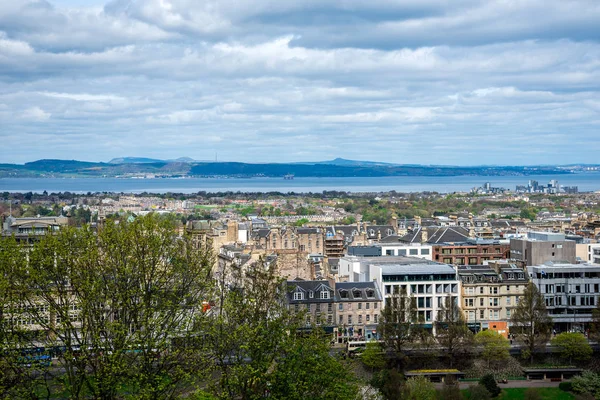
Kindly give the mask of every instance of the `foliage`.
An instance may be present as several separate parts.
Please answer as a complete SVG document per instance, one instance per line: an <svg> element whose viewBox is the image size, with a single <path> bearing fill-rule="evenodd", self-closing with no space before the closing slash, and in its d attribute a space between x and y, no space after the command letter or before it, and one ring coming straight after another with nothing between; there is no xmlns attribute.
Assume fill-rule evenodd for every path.
<svg viewBox="0 0 600 400"><path fill-rule="evenodd" d="M80 229L69 228L43 238L31 248L16 248L8 241L2 243L26 261L10 265L2 264L2 268L10 268L14 285L11 292L18 300L8 312L45 334L44 343L46 347L61 349L58 353L58 368L65 371L56 390L65 391L74 399L89 396L99 398L113 398L125 384L130 393L140 398L171 398L190 377L189 367L197 367L193 353L171 346L174 337L183 338L196 336L198 323L203 317L201 311L210 289L207 277L213 261L210 252L195 248L191 241L174 237L172 223L150 215L131 222L108 223L98 233L87 227ZM14 334L15 330L10 328L2 334Z"/></svg>
<svg viewBox="0 0 600 400"><path fill-rule="evenodd" d="M405 356L405 347L409 344L413 342L414 338L411 328L412 324L416 322L416 298L407 295L406 289L396 289L396 286L392 295L386 299L386 304L381 314L377 329L378 333L382 339L385 349L389 351L398 368L402 368Z"/></svg>
<svg viewBox="0 0 600 400"><path fill-rule="evenodd" d="M496 379L507 379L510 377L519 377L523 375L523 370L521 364L513 357L509 357L501 362L489 367L487 361L481 360L475 360L470 368L465 371L465 376L469 378L478 378L488 373L492 373Z"/></svg>
<svg viewBox="0 0 600 400"><path fill-rule="evenodd" d="M213 362L211 367L219 379L210 388L218 398L229 399L233 398L252 399L264 398L267 394L274 398L298 398L333 399L338 394L347 398L353 398L358 390L352 379L352 375L341 362L329 354L329 340L316 328L306 335L300 331L303 314L295 315L285 305L286 288L285 283L275 275L276 265L262 260L243 272L234 266L225 267L229 270L220 272L220 298L217 315L206 328L208 346L212 352Z"/></svg>
<svg viewBox="0 0 600 400"><path fill-rule="evenodd" d="M446 400L462 400L463 396L460 390L459 383L453 375L447 375L445 378L444 384L439 394L441 399Z"/></svg>
<svg viewBox="0 0 600 400"><path fill-rule="evenodd" d="M573 390L573 386L572 382L566 381L564 382L560 382L559 387L560 390L564 391L569 392Z"/></svg>
<svg viewBox="0 0 600 400"><path fill-rule="evenodd" d="M552 339L551 344L559 348L561 356L566 359L571 363L573 359L581 361L591 358L593 351L586 337L582 333L568 332L563 332Z"/></svg>
<svg viewBox="0 0 600 400"><path fill-rule="evenodd" d="M492 398L492 396L485 386L484 386L480 384L472 386L471 386L469 390L469 400L488 400Z"/></svg>
<svg viewBox="0 0 600 400"><path fill-rule="evenodd" d="M436 338L440 345L443 349L449 360L450 367L452 367L455 359L459 356L464 356L469 352L472 344L473 336L472 332L468 329L462 313L458 305L455 297L447 296L445 299L444 305L440 311L437 327Z"/></svg>
<svg viewBox="0 0 600 400"><path fill-rule="evenodd" d="M525 351L522 352L523 358L529 358L533 363L533 356L536 350L547 343L551 333L552 322L547 311L544 298L539 291L533 282L529 282L525 290L512 314L511 321L514 328L510 332L516 332L517 339L525 344Z"/></svg>
<svg viewBox="0 0 600 400"><path fill-rule="evenodd" d="M479 384L485 387L492 397L496 397L500 394L501 390L498 386L494 377L492 374L487 374L480 379Z"/></svg>
<svg viewBox="0 0 600 400"><path fill-rule="evenodd" d="M361 353L360 358L364 365L372 370L379 369L385 367L386 361L384 357L384 353L381 345L377 342L368 342L364 351Z"/></svg>
<svg viewBox="0 0 600 400"><path fill-rule="evenodd" d="M403 376L394 368L389 369L384 369L375 373L371 381L371 385L379 389L380 393L384 396L385 399L393 400L400 399L402 394L402 388Z"/></svg>
<svg viewBox="0 0 600 400"><path fill-rule="evenodd" d="M600 374L594 373L590 371L584 371L580 376L576 376L571 380L572 384L573 392L580 394L585 394L593 396L596 398L600 398Z"/></svg>
<svg viewBox="0 0 600 400"><path fill-rule="evenodd" d="M480 356L486 361L489 367L491 362L499 362L508 359L510 356L509 352L510 348L510 344L507 339L497 332L492 330L485 330L477 333L474 338L475 343L483 348Z"/></svg>
<svg viewBox="0 0 600 400"><path fill-rule="evenodd" d="M298 220L294 223L294 226L301 227L305 224L309 222L310 221L306 218L302 218Z"/></svg>
<svg viewBox="0 0 600 400"><path fill-rule="evenodd" d="M421 376L417 376L408 379L405 385L403 398L409 400L437 400L437 392L433 383L429 381L426 377Z"/></svg>
<svg viewBox="0 0 600 400"><path fill-rule="evenodd" d="M597 306L592 312L592 320L590 332L590 338L595 341L600 342L600 302L598 302Z"/></svg>

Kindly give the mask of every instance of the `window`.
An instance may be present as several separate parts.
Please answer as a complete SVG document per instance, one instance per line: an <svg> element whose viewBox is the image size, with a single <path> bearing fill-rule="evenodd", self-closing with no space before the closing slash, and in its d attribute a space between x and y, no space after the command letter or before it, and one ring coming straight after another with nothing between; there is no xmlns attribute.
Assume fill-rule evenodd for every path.
<svg viewBox="0 0 600 400"><path fill-rule="evenodd" d="M393 250L386 250L386 255L388 256L392 256L393 254Z"/></svg>
<svg viewBox="0 0 600 400"><path fill-rule="evenodd" d="M404 256L408 253L406 253L406 249L399 249L398 251L398 255L400 256Z"/></svg>
<svg viewBox="0 0 600 400"><path fill-rule="evenodd" d="M480 319L485 319L485 310L480 310Z"/></svg>
<svg viewBox="0 0 600 400"><path fill-rule="evenodd" d="M352 323L352 316L350 313L348 316L348 324L351 325Z"/></svg>
<svg viewBox="0 0 600 400"><path fill-rule="evenodd" d="M418 249L409 249L409 254L412 255L418 255Z"/></svg>
<svg viewBox="0 0 600 400"><path fill-rule="evenodd" d="M370 309L370 303L365 303L365 307L367 310Z"/></svg>
<svg viewBox="0 0 600 400"><path fill-rule="evenodd" d="M509 309L506 310L506 315L508 319L511 318L511 310Z"/></svg>
<svg viewBox="0 0 600 400"><path fill-rule="evenodd" d="M376 313L374 316L374 323L377 323L378 321L378 316Z"/></svg>
<svg viewBox="0 0 600 400"><path fill-rule="evenodd" d="M378 303L373 303L373 308L376 309L378 308Z"/></svg>
<svg viewBox="0 0 600 400"><path fill-rule="evenodd" d="M307 293L309 293L309 298L313 298L313 291L311 290Z"/></svg>
<svg viewBox="0 0 600 400"><path fill-rule="evenodd" d="M358 307L359 310L363 309L362 308L362 303L359 302L357 307Z"/></svg>
<svg viewBox="0 0 600 400"><path fill-rule="evenodd" d="M329 299L330 297L330 295L329 290L322 290L320 293L320 298L323 299Z"/></svg>
<svg viewBox="0 0 600 400"><path fill-rule="evenodd" d="M361 324L362 322L362 315L358 315L358 323Z"/></svg>
<svg viewBox="0 0 600 400"><path fill-rule="evenodd" d="M342 311L343 309L343 304L341 303L339 304L338 305L338 310Z"/></svg>
<svg viewBox="0 0 600 400"><path fill-rule="evenodd" d="M359 290L353 290L353 292L352 293L354 298L361 298L362 296L361 291Z"/></svg>
<svg viewBox="0 0 600 400"><path fill-rule="evenodd" d="M319 303L317 303L315 307L316 312L320 312L321 310L321 304Z"/></svg>
<svg viewBox="0 0 600 400"><path fill-rule="evenodd" d="M430 250L428 248L426 249L421 249L421 255L428 255L430 254Z"/></svg>
<svg viewBox="0 0 600 400"><path fill-rule="evenodd" d="M480 298L480 306L483 307L484 305L484 299L482 298Z"/></svg>
<svg viewBox="0 0 600 400"><path fill-rule="evenodd" d="M480 287L480 294L484 294L484 287Z"/></svg>
<svg viewBox="0 0 600 400"><path fill-rule="evenodd" d="M339 319L338 317L339 323L340 325L343 324L343 315L339 315Z"/></svg>
<svg viewBox="0 0 600 400"><path fill-rule="evenodd" d="M474 305L474 299L470 298L469 299L465 299L465 306L468 307L473 307Z"/></svg>
<svg viewBox="0 0 600 400"><path fill-rule="evenodd" d="M366 317L366 322L370 322L370 315L366 315L366 316L365 319Z"/></svg>
<svg viewBox="0 0 600 400"><path fill-rule="evenodd" d="M498 300L498 298L491 298L490 297L489 302L490 307L497 307L499 303Z"/></svg>
<svg viewBox="0 0 600 400"><path fill-rule="evenodd" d="M372 298L376 297L374 295L374 291L369 289L367 289L366 292L367 298Z"/></svg>
<svg viewBox="0 0 600 400"><path fill-rule="evenodd" d="M497 295L498 293L498 287L494 287L490 288L491 290L491 294L493 294Z"/></svg>
<svg viewBox="0 0 600 400"><path fill-rule="evenodd" d="M294 292L294 295L293 299L296 300L303 300L303 293L301 292Z"/></svg>
<svg viewBox="0 0 600 400"><path fill-rule="evenodd" d="M343 298L348 298L348 291L346 290L341 289L339 292L340 293L340 297Z"/></svg>
<svg viewBox="0 0 600 400"><path fill-rule="evenodd" d="M333 304L331 303L329 303L327 308L328 312L328 313L332 313L333 311Z"/></svg>
<svg viewBox="0 0 600 400"><path fill-rule="evenodd" d="M509 306L511 305L511 298L509 295L506 299L506 305Z"/></svg>

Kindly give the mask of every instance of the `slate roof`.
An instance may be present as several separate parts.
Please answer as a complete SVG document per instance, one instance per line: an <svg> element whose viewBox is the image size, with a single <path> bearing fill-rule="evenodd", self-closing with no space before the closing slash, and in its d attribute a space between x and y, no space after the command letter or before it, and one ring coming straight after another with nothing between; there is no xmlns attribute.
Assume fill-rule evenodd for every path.
<svg viewBox="0 0 600 400"><path fill-rule="evenodd" d="M349 302L372 301L381 301L382 297L378 285L373 282L337 282L335 288L335 302ZM369 290L372 296L368 297L367 292ZM342 293L346 292L347 296L342 297ZM360 295L356 297L357 291Z"/></svg>
<svg viewBox="0 0 600 400"><path fill-rule="evenodd" d="M287 281L287 299L290 304L322 303L332 303L334 300L334 290L331 286L329 281L325 280L308 281L295 279L297 280ZM329 298L325 299L321 299L320 292L324 290L329 291ZM294 293L303 292L303 300L294 300ZM309 296L312 291L312 297Z"/></svg>

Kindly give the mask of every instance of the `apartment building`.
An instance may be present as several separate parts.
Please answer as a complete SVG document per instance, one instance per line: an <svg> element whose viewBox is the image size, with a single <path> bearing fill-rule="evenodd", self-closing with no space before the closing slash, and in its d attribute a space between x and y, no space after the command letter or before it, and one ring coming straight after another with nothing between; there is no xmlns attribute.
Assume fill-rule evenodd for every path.
<svg viewBox="0 0 600 400"><path fill-rule="evenodd" d="M306 311L305 320L306 326L312 326L312 324L323 327L328 333L333 333L333 329L335 313L334 306L334 288L333 284L326 280L314 280L312 281L298 280L287 281L287 303L290 310L297 313L302 311Z"/></svg>
<svg viewBox="0 0 600 400"><path fill-rule="evenodd" d="M477 331L490 328L495 323L502 322L509 327L512 313L518 303L518 299L525 290L528 280L527 272L513 263L497 261L486 265L468 266L458 266L458 273L461 283L462 302L461 306L466 320L472 330Z"/></svg>
<svg viewBox="0 0 600 400"><path fill-rule="evenodd" d="M437 244L433 246L432 252L434 261L442 262L447 264L460 265L481 265L487 261L494 260L500 260L508 258L510 251L510 245L508 241L481 239L467 239L466 241L449 243Z"/></svg>
<svg viewBox="0 0 600 400"><path fill-rule="evenodd" d="M377 285L373 282L339 282L335 284L335 308L337 329L335 327L337 343L344 343L351 339L361 339L370 340L377 337L377 326L379 317L382 307L382 296Z"/></svg>
<svg viewBox="0 0 600 400"><path fill-rule="evenodd" d="M526 267L531 279L545 298L547 309L554 323L554 328L558 332L574 330L584 332L588 330L592 317L592 313L600 300L600 265L585 264L555 263L550 262L543 265L532 266Z"/></svg>

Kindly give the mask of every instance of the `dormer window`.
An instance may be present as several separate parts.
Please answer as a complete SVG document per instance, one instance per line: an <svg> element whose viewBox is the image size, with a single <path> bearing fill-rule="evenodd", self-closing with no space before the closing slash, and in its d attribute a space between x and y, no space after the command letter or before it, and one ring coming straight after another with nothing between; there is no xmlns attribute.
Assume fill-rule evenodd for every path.
<svg viewBox="0 0 600 400"><path fill-rule="evenodd" d="M372 298L376 297L374 295L374 291L372 290L367 290L366 292L367 298Z"/></svg>
<svg viewBox="0 0 600 400"><path fill-rule="evenodd" d="M303 300L304 298L303 293L301 292L294 292L293 297L294 300Z"/></svg>
<svg viewBox="0 0 600 400"><path fill-rule="evenodd" d="M370 229L369 232L370 235L373 236L375 235L375 231L372 229Z"/></svg>
<svg viewBox="0 0 600 400"><path fill-rule="evenodd" d="M346 300L348 297L348 291L343 289L339 291L340 295L341 298L345 298Z"/></svg>
<svg viewBox="0 0 600 400"><path fill-rule="evenodd" d="M353 292L352 293L354 298L361 298L362 296L362 294L360 290L353 290Z"/></svg>
<svg viewBox="0 0 600 400"><path fill-rule="evenodd" d="M311 289L309 292L309 298L313 298L313 292Z"/></svg>
<svg viewBox="0 0 600 400"><path fill-rule="evenodd" d="M330 297L330 295L329 290L324 290L320 292L320 298L323 299L329 299Z"/></svg>

